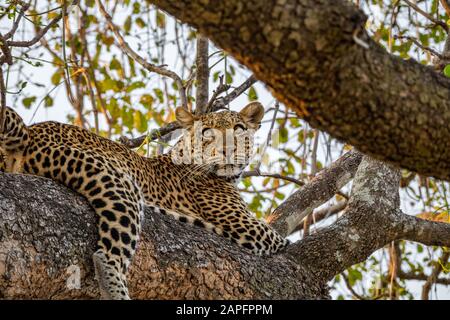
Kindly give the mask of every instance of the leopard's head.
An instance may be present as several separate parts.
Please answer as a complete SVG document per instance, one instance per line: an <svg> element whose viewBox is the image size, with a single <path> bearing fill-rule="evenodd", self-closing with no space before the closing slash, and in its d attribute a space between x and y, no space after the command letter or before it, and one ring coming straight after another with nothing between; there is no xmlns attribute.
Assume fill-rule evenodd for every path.
<svg viewBox="0 0 450 320"><path fill-rule="evenodd" d="M260 126L261 121L264 115L264 108L259 102L253 102L244 107L240 112L230 111L224 111L199 115L195 115L186 109L181 107L176 109L176 118L180 125L185 129L183 137L174 149L177 156L182 158L182 162L196 165L203 169L201 171L214 173L219 176L235 177L240 175L243 170L249 163L253 154L254 133ZM177 161L181 161L179 157Z"/></svg>

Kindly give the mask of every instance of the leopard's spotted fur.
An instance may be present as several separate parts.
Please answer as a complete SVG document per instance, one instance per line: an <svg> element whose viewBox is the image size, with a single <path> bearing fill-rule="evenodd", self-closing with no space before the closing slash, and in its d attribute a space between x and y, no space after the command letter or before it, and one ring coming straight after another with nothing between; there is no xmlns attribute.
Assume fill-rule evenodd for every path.
<svg viewBox="0 0 450 320"><path fill-rule="evenodd" d="M4 130L0 135L0 171L35 174L55 180L71 188L86 197L99 217L99 235L98 248L93 257L96 272L103 297L113 299L129 299L125 276L137 244L145 204L153 210L168 214L183 222L188 222L215 232L259 254L276 252L286 246L287 241L268 226L253 216L240 196L235 184L236 179L247 164L246 160L239 165L222 164L218 162L218 156L223 155L225 147L215 145L211 156L202 164L188 163L176 164L173 155L182 150L181 154L194 153L193 149L186 146L186 141L178 143L171 153L152 158L143 157L122 145L99 136L87 130L75 126L53 122L44 122L27 127L16 112L7 107ZM201 120L204 128L221 132L238 126L240 130L257 129L263 114L262 105L253 102L239 113L230 111L194 116L185 109L177 108L177 119L187 131L193 133L195 121ZM200 137L203 148L211 147L210 138L203 130ZM248 156L252 150L246 142L244 155Z"/></svg>

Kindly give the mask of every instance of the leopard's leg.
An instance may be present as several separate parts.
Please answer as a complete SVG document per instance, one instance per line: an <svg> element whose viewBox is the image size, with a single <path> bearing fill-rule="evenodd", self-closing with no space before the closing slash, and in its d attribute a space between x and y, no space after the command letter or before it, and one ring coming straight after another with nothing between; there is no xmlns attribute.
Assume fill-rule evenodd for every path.
<svg viewBox="0 0 450 320"><path fill-rule="evenodd" d="M22 167L23 157L30 140L29 132L21 117L12 109L6 106L4 117L3 129L0 133L0 172L22 172Z"/></svg>
<svg viewBox="0 0 450 320"><path fill-rule="evenodd" d="M6 170L6 155L3 153L1 147L0 150L0 172L5 172Z"/></svg>
<svg viewBox="0 0 450 320"><path fill-rule="evenodd" d="M40 175L58 181L84 196L93 208L98 216L98 229L99 237L97 250L93 256L97 280L98 278L103 299L129 299L128 290L126 284L126 274L136 248L144 206L143 196L138 187L131 178L118 171L111 162L101 154L94 152L86 152L70 146L54 146L50 148L45 146L32 152L24 166L29 173Z"/></svg>
<svg viewBox="0 0 450 320"><path fill-rule="evenodd" d="M140 230L140 223L144 208L142 196L138 187L128 178L116 172L115 174L108 173L87 182L83 186L89 200L99 217L99 234L98 249L93 255L96 277L99 283L100 291L103 299L129 299L126 276L130 263L135 252Z"/></svg>

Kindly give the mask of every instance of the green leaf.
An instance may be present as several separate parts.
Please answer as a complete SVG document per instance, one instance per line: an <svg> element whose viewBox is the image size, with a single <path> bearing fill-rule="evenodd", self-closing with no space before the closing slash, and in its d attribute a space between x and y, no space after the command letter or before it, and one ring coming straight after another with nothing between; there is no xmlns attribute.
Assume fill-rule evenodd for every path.
<svg viewBox="0 0 450 320"><path fill-rule="evenodd" d="M121 113L120 107L118 106L117 99L113 98L111 98L108 103L107 108L111 115L113 119L116 119L120 117Z"/></svg>
<svg viewBox="0 0 450 320"><path fill-rule="evenodd" d="M293 175L295 172L295 168L293 164L292 165L291 161L287 161L287 172L289 175Z"/></svg>
<svg viewBox="0 0 450 320"><path fill-rule="evenodd" d="M131 16L128 16L124 24L124 29L126 33L130 33L129 32L131 29Z"/></svg>
<svg viewBox="0 0 450 320"><path fill-rule="evenodd" d="M284 200L285 196L285 195L279 192L276 192L275 195L276 198L280 200Z"/></svg>
<svg viewBox="0 0 450 320"><path fill-rule="evenodd" d="M419 244L417 246L417 251L418 253L422 253L423 251L423 246Z"/></svg>
<svg viewBox="0 0 450 320"><path fill-rule="evenodd" d="M109 66L111 70L121 70L122 68L122 67L118 59L114 56L113 57L110 63L110 66Z"/></svg>
<svg viewBox="0 0 450 320"><path fill-rule="evenodd" d="M139 14L140 12L140 3L136 1L136 2L133 3L133 14Z"/></svg>
<svg viewBox="0 0 450 320"><path fill-rule="evenodd" d="M61 71L59 68L51 77L51 83L54 85L58 85L61 81Z"/></svg>
<svg viewBox="0 0 450 320"><path fill-rule="evenodd" d="M252 184L250 178L246 178L242 180L241 181L246 188L249 188Z"/></svg>
<svg viewBox="0 0 450 320"><path fill-rule="evenodd" d="M122 116L123 125L127 127L129 130L133 129L134 119L134 110L123 107L121 111L121 118Z"/></svg>
<svg viewBox="0 0 450 320"><path fill-rule="evenodd" d="M450 77L450 64L448 65L446 65L444 69L444 74L446 77Z"/></svg>
<svg viewBox="0 0 450 320"><path fill-rule="evenodd" d="M227 71L226 74L225 78L226 78L225 80L226 84L232 84L233 80L231 73Z"/></svg>
<svg viewBox="0 0 450 320"><path fill-rule="evenodd" d="M109 77L100 82L100 86L103 92L105 92L109 90L113 90L115 87L115 81Z"/></svg>
<svg viewBox="0 0 450 320"><path fill-rule="evenodd" d="M22 100L23 105L27 108L30 108L32 103L34 103L36 100L36 96L33 96L25 98Z"/></svg>
<svg viewBox="0 0 450 320"><path fill-rule="evenodd" d="M140 17L138 17L135 21L138 27L143 28L147 27L146 26L146 24L144 20Z"/></svg>
<svg viewBox="0 0 450 320"><path fill-rule="evenodd" d="M148 94L143 94L140 99L139 101L145 108L150 109L151 109L152 105L154 101L154 97Z"/></svg>
<svg viewBox="0 0 450 320"><path fill-rule="evenodd" d="M217 71L213 73L213 82L217 82L219 78L220 72L221 71Z"/></svg>
<svg viewBox="0 0 450 320"><path fill-rule="evenodd" d="M147 131L148 126L147 121L145 117L142 113L141 111L137 110L134 114L134 125L137 130L142 133Z"/></svg>
<svg viewBox="0 0 450 320"><path fill-rule="evenodd" d="M135 82L134 82L126 88L126 92L128 93L132 91L140 88L144 88L145 87L145 83L141 81L137 81Z"/></svg>
<svg viewBox="0 0 450 320"><path fill-rule="evenodd" d="M281 127L283 128L280 128L279 133L279 139L280 143L286 143L288 140L288 131L285 127Z"/></svg>
<svg viewBox="0 0 450 320"><path fill-rule="evenodd" d="M248 97L249 101L253 101L258 100L258 96L256 91L254 87L252 87L254 86L250 87L248 94Z"/></svg>
<svg viewBox="0 0 450 320"><path fill-rule="evenodd" d="M162 90L158 88L157 88L153 89L153 90L158 99L160 103L163 103L164 101L164 95Z"/></svg>
<svg viewBox="0 0 450 320"><path fill-rule="evenodd" d="M54 102L53 98L49 96L46 96L44 100L44 105L45 107L49 107L53 106Z"/></svg>
<svg viewBox="0 0 450 320"><path fill-rule="evenodd" d="M156 10L156 23L159 28L165 28L166 22L166 18L165 14L158 10L157 12Z"/></svg>

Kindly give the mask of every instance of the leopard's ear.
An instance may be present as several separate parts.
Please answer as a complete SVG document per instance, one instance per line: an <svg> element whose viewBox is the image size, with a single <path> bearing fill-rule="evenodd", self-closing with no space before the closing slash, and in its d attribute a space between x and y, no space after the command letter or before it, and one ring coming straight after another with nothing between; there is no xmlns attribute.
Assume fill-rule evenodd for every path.
<svg viewBox="0 0 450 320"><path fill-rule="evenodd" d="M261 103L257 102L251 102L245 107L239 113L244 121L250 128L257 130L259 127L262 119L264 115L264 108Z"/></svg>
<svg viewBox="0 0 450 320"><path fill-rule="evenodd" d="M183 107L177 107L175 111L176 119L180 124L183 127L188 127L193 125L194 121L194 117L190 111Z"/></svg>

